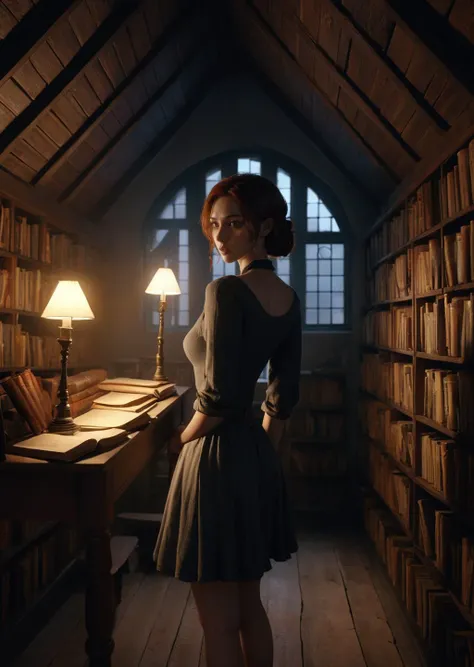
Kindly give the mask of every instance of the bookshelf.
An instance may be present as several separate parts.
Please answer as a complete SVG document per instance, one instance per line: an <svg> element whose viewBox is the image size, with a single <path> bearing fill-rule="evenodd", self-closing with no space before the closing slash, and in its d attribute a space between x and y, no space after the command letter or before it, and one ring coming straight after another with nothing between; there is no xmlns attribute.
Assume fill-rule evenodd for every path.
<svg viewBox="0 0 474 667"><path fill-rule="evenodd" d="M0 194L0 376L30 367L37 375L49 375L59 372L59 351L57 341L57 323L42 320L41 313L59 279L80 280L82 285L91 286L97 266L97 257L94 250L78 243L74 235L64 232L44 218L29 212L18 202ZM76 530L62 523L39 521L21 521L13 520L0 520L0 645L4 645L11 634L45 598L56 584L70 568L79 548L79 536ZM86 366L85 340L78 336L72 347L69 367L76 370ZM0 401L1 410L8 406L4 395Z"/></svg>
<svg viewBox="0 0 474 667"><path fill-rule="evenodd" d="M42 217L28 212L18 203L0 194L0 370L33 367L39 372L58 367L57 328L55 324L41 319L41 313L59 279L80 280L87 292L97 266L95 250L78 243L74 236L61 230ZM86 355L80 336L71 348L70 366L82 366Z"/></svg>
<svg viewBox="0 0 474 667"><path fill-rule="evenodd" d="M474 389L474 139L470 140L434 171L392 214L373 228L366 242L366 305L363 310L359 418L361 441L366 459L366 494L364 514L366 528L410 616L415 620L434 664L474 665ZM440 630L444 621L449 630Z"/></svg>
<svg viewBox="0 0 474 667"><path fill-rule="evenodd" d="M288 422L282 453L282 461L295 510L317 512L330 507L336 512L343 504L343 489L347 480L348 458L346 432L346 380L344 371L339 369L320 369L309 372L302 372L300 383L300 400Z"/></svg>

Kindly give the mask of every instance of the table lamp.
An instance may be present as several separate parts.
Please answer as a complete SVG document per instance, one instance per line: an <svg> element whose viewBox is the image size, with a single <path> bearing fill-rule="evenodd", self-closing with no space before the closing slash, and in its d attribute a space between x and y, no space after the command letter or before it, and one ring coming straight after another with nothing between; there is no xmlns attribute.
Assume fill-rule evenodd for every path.
<svg viewBox="0 0 474 667"><path fill-rule="evenodd" d="M164 314L166 310L166 295L177 295L181 294L180 288L173 272L170 268L159 268L156 272L145 291L147 294L160 295L159 310L159 324L157 342L156 369L153 379L158 381L167 382L168 380L164 373L164 356L163 352L164 332Z"/></svg>
<svg viewBox="0 0 474 667"><path fill-rule="evenodd" d="M72 419L67 384L67 362L69 354L69 348L72 342L72 320L87 320L94 319L94 315L78 281L59 280L55 290L42 314L42 318L62 320L59 330L59 336L58 341L61 348L61 373L57 397L59 401L56 406L56 414L48 429L51 432L56 432L64 434L73 434L79 428Z"/></svg>

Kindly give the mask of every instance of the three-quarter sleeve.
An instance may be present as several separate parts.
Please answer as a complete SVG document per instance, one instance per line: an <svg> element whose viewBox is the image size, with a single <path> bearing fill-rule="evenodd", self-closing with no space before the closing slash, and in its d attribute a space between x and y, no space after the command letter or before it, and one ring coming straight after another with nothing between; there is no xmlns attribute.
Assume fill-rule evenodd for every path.
<svg viewBox="0 0 474 667"><path fill-rule="evenodd" d="M243 357L242 343L243 339L243 315L242 306L235 294L234 278L230 276L218 279L208 284L205 295L203 332L206 343L206 350L203 386L198 388L194 409L209 416L226 418L238 416L245 408L241 389L242 385L240 377Z"/></svg>
<svg viewBox="0 0 474 667"><path fill-rule="evenodd" d="M270 416L279 419L287 419L298 402L299 398L299 388L302 346L302 335L301 316L299 312L289 332L277 348L270 360L268 384L265 399L261 406L263 411Z"/></svg>

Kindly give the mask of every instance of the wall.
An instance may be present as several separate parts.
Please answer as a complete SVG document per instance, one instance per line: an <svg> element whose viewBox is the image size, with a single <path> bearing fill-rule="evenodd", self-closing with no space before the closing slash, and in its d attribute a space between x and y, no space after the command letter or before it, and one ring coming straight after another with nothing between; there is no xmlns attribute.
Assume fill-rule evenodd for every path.
<svg viewBox="0 0 474 667"><path fill-rule="evenodd" d="M374 212L368 203L311 142L260 89L257 84L245 77L220 83L200 105L182 128L136 178L109 210L102 223L103 239L108 246L105 270L109 298L106 307L108 330L114 334L107 340L104 352L108 362L121 357L149 356L155 353L155 336L145 332L142 309L144 285L142 273L141 227L155 199L164 188L189 167L206 158L226 150L254 147L268 148L280 152L297 161L328 184L337 194L346 212L353 235L353 241L348 249L352 257L352 313L359 313L360 299L356 288L360 284L358 243L364 226L374 218ZM331 358L350 357L354 335L349 333L304 335L304 367L313 367ZM183 359L181 334L168 334L165 346L166 359L176 361Z"/></svg>

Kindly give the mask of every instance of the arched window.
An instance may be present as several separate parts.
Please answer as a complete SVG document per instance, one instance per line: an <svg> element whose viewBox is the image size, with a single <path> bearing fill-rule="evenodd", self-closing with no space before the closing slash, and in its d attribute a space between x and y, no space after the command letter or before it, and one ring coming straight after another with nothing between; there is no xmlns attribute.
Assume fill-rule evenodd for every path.
<svg viewBox="0 0 474 667"><path fill-rule="evenodd" d="M226 264L214 249L212 267L209 262L207 241L202 234L199 223L200 213L205 197L221 178L236 173L262 174L276 183L288 203L288 216L292 218L295 228L297 243L294 251L289 257L276 260L276 269L279 276L296 290L302 303L305 330L313 330L346 328L348 320L346 291L347 263L343 233L341 229L345 221L344 214L332 194L299 166L280 156L264 151L257 153L228 153L213 158L193 167L159 197L151 212L146 227L145 262L150 277L159 266L170 266L174 271L183 293L178 297L170 297L167 312L167 327L186 329L195 321L202 309L205 286L210 281L225 275L238 274L238 263ZM147 322L153 329L158 326L157 301L147 300Z"/></svg>

